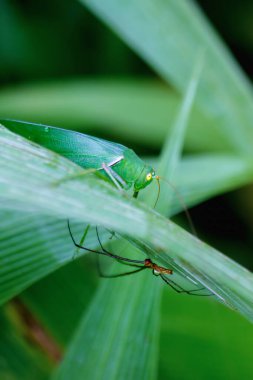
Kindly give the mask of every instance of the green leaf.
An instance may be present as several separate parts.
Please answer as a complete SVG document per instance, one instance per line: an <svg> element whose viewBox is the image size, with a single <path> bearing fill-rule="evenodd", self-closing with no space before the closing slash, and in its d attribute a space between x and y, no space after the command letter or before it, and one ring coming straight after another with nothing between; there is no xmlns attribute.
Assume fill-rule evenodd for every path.
<svg viewBox="0 0 253 380"><path fill-rule="evenodd" d="M252 346L253 342L253 335L252 324L236 313L232 313L221 305L210 302L204 297L179 297L175 294L168 292L164 292L162 303L161 318L159 369L159 374L158 379L162 380L168 378L172 380L182 379L193 380L198 379L215 380L232 379L246 379L250 378L253 370L253 364L251 358L251 351L247 348Z"/></svg>
<svg viewBox="0 0 253 380"><path fill-rule="evenodd" d="M41 214L39 212L29 213L24 211L2 210L0 212L1 217L0 226L0 300L1 304L15 296L30 285L68 262L72 261L76 256L76 252L74 248L68 232L66 220L61 220L54 217ZM96 234L91 232L87 238L86 245L91 248L97 248L98 244ZM73 225L76 237L81 236L85 224ZM78 256L83 255L84 251L79 251ZM102 240L104 240L102 233L101 235ZM36 193L36 185L34 190Z"/></svg>
<svg viewBox="0 0 253 380"><path fill-rule="evenodd" d="M13 88L9 87L0 91L0 117L31 121L38 121L50 125L62 126L68 129L72 128L99 136L115 136L119 142L126 141L137 142L153 147L160 148L168 131L170 130L181 103L181 98L177 92L156 81L130 78L120 79L100 79L92 80L87 78L76 81L66 80L61 82L35 83L20 85ZM189 130L186 135L185 145L187 149L215 151L231 151L231 145L217 123L212 114L205 115L193 106L192 115L189 122Z"/></svg>
<svg viewBox="0 0 253 380"><path fill-rule="evenodd" d="M31 341L20 321L13 305L9 305L0 311L0 322L1 326L0 337L0 355L1 359L0 364L0 376L1 380L18 380L22 379L27 380L33 379L46 380L52 368L52 364L35 346L31 344Z"/></svg>
<svg viewBox="0 0 253 380"><path fill-rule="evenodd" d="M245 157L234 156L230 155L211 154L204 154L202 155L188 156L179 163L179 168L175 175L175 182L177 185L177 189L185 203L189 206L195 205L212 197L238 188L251 183L253 178L253 161ZM182 205L175 195L172 204L172 214L174 214L182 209Z"/></svg>
<svg viewBox="0 0 253 380"><path fill-rule="evenodd" d="M164 1L142 0L130 0L126 2L120 2L116 0L80 0L93 12L105 22L133 48L148 63L168 82L173 84L183 94L190 76L196 57L203 50L205 54L203 72L196 102L199 109L206 115L212 117L213 125L217 124L234 151L251 154L252 150L251 142L253 138L252 120L253 116L252 99L252 92L251 87L227 50L199 10L192 1L168 0Z"/></svg>
<svg viewBox="0 0 253 380"><path fill-rule="evenodd" d="M252 295L253 277L251 273L209 246L196 239L174 224L144 205L134 199L128 199L108 184L91 175L84 176L80 181L66 181L60 186L56 187L51 185L58 179L77 173L81 170L76 165L53 153L28 142L1 127L0 132L0 165L1 169L0 186L0 200L5 208L12 209L27 210L64 219L71 218L96 225L100 224L115 231L133 238L148 249L153 258L165 267L175 267L189 273L221 299L234 306L250 319L252 318Z"/></svg>
<svg viewBox="0 0 253 380"><path fill-rule="evenodd" d="M97 269L89 256L85 255L82 259L76 260L55 271L50 275L42 279L18 296L26 306L61 346L66 347L70 341L75 330L84 311L92 300L96 291L98 280L98 276ZM72 230L76 234L76 228ZM60 240L57 244L60 245Z"/></svg>
<svg viewBox="0 0 253 380"><path fill-rule="evenodd" d="M167 139L164 144L159 163L158 172L161 177L170 185L174 182L175 173L179 164L184 144L184 139L189 121L190 114L193 106L203 62L203 56L202 55L198 57L183 100L177 116L174 122L171 130L168 134ZM175 188L170 188L166 193L161 191L158 205L158 209L164 216L169 215L169 210L172 205L171 199L175 193Z"/></svg>
<svg viewBox="0 0 253 380"><path fill-rule="evenodd" d="M154 380L156 372L156 355L154 341L157 345L157 322L159 302L159 285L148 273L135 276L128 276L124 279L104 280L97 293L88 311L84 316L73 340L66 356L54 378L61 380L71 378L75 380L85 377L85 379L101 379L105 376L111 379L131 379L138 378Z"/></svg>

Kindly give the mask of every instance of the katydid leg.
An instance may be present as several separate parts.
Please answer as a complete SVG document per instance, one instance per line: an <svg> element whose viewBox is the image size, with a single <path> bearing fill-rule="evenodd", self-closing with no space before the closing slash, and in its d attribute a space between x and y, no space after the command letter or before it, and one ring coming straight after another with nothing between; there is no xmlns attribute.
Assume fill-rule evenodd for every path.
<svg viewBox="0 0 253 380"><path fill-rule="evenodd" d="M126 183L111 167L103 163L102 166L103 169L115 185L120 191L121 189L126 187Z"/></svg>

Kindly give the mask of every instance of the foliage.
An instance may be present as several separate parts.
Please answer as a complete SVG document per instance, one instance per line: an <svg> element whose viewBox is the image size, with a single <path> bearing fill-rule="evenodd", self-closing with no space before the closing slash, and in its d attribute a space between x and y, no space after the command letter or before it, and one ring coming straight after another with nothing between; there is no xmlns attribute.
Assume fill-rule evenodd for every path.
<svg viewBox="0 0 253 380"><path fill-rule="evenodd" d="M252 301L253 276L249 271L166 218L183 209L181 200L161 181L161 196L156 211L144 203L154 204L155 184L144 190L140 201L121 193L92 174L56 184L58 180L81 172L80 167L51 151L10 132L11 124L3 118L14 118L61 125L103 136L139 148L158 148L168 135L160 158L150 157L158 172L175 184L185 203L192 206L224 192L252 183L253 171L251 148L252 134L252 95L250 85L223 44L193 2L139 0L124 2L82 0L83 4L103 20L172 87L167 88L153 80L127 79L70 79L47 83L25 84L15 88L4 88L0 94L0 111L2 118L0 132L0 202L1 206L0 237L0 283L1 319L0 371L1 379L42 379L51 377L55 379L95 379L216 378L248 378L253 371L248 348L253 340L252 326L228 307L232 307L252 321ZM174 268L176 281L189 285L186 275L211 291L215 297L191 297L174 293L148 272L115 280L102 280L98 283L93 263L72 245L66 226L66 218L71 219L75 236L80 240L86 223L103 226L120 234L115 245L108 237L106 230L100 229L101 237L111 250L135 257L144 253L163 266ZM89 233L85 242L89 247L99 248L94 228ZM51 371L65 352L65 356L57 370ZM13 15L10 6L5 5L6 14ZM117 263L110 270L122 270ZM182 155L183 144L187 154Z"/></svg>

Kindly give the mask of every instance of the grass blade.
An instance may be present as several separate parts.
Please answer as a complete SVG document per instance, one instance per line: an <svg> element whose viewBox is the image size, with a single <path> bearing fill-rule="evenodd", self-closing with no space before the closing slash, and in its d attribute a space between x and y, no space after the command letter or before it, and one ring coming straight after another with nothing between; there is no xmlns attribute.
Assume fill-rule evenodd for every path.
<svg viewBox="0 0 253 380"><path fill-rule="evenodd" d="M192 75L181 106L175 121L164 145L159 162L158 170L157 174L161 176L170 183L175 183L174 180L175 172L178 166L180 159L183 147L186 131L189 121L190 114L196 94L198 84L202 68L203 61L203 57L201 54L196 62ZM162 210L163 215L168 215L173 195L175 195L175 189L170 187L165 194L165 192L161 192L157 210Z"/></svg>
<svg viewBox="0 0 253 380"><path fill-rule="evenodd" d="M66 220L60 220L54 217L47 216L36 213L31 214L26 212L10 211L0 210L0 229L0 304L2 304L16 295L36 281L69 262L72 261L76 253L68 233L67 224ZM86 243L89 248L97 248L98 244L96 234L91 231L87 238ZM81 237L83 230L85 224L79 224L75 226L75 235ZM78 251L78 257L83 255L85 251ZM104 235L101 235L102 240Z"/></svg>
<svg viewBox="0 0 253 380"><path fill-rule="evenodd" d="M130 276L123 279L105 280L99 290L90 308L83 318L60 369L53 378L59 380L70 379L77 380L84 377L88 379L100 379L104 378L117 379L132 379L136 378L155 379L156 361L156 356L153 351L148 355L154 339L157 344L157 310L159 306L159 284L152 282L152 277L148 277L143 273L135 277ZM147 294L155 302L151 303L147 298ZM99 359L100 365L96 365Z"/></svg>
<svg viewBox="0 0 253 380"><path fill-rule="evenodd" d="M144 205L133 199L127 199L110 185L92 176L85 177L80 181L71 181L63 183L60 187L52 187L52 182L63 176L69 175L80 170L76 165L53 153L28 142L20 137L13 134L4 128L0 128L0 165L1 169L0 186L0 200L5 208L11 209L16 208L27 210L64 219L69 217L76 220L93 224L100 224L120 233L131 237L138 241L148 249L152 248L152 257L165 266L176 265L189 272L208 288L239 310L252 320L252 301L253 275L237 264L209 246L196 239L174 224ZM92 210L89 204L93 204Z"/></svg>
<svg viewBox="0 0 253 380"><path fill-rule="evenodd" d="M199 10L192 1L182 1L172 0L156 2L152 0L129 0L126 4L115 0L80 0L93 12L105 22L114 30L168 82L172 84L184 94L186 85L199 50L204 48L206 59L196 104L204 113L213 117L213 124L217 123L234 151L251 154L252 150L251 142L253 138L252 121L253 116L252 105L252 89L227 50Z"/></svg>

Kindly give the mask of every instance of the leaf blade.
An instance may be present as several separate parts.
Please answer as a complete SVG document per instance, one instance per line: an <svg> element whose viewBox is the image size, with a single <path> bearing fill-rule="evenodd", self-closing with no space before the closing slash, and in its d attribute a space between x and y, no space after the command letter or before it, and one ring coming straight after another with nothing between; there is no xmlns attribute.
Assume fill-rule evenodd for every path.
<svg viewBox="0 0 253 380"><path fill-rule="evenodd" d="M123 4L113 0L102 2L98 0L80 0L86 6L113 29L167 81L183 92L192 69L195 58L201 48L205 49L206 53L205 66L197 100L197 104L204 113L215 115L215 121L220 127L226 138L231 144L232 150L250 155L251 147L249 143L252 139L252 119L253 115L252 106L252 91L249 84L224 46L194 3L189 1L179 2L175 0L170 0L163 2L155 3L151 0L129 1Z"/></svg>
<svg viewBox="0 0 253 380"><path fill-rule="evenodd" d="M88 379L102 379L105 375L111 379L132 379L140 376L144 379L154 379L156 356L147 354L154 340L156 340L157 316L156 310L159 305L159 284L152 283L153 278L140 276L135 278L131 277L104 282L100 287L97 294L88 311L83 317L66 356L59 369L52 378L61 380L68 379L70 375L76 380L83 376ZM150 303L143 294L147 293L154 302ZM96 365L99 356L100 366ZM145 337L145 345L142 337L143 333ZM143 321L143 310L146 317ZM118 341L122 342L119 347ZM147 356L150 360L147 363Z"/></svg>
<svg viewBox="0 0 253 380"><path fill-rule="evenodd" d="M42 214L56 216L64 219L70 217L79 221L94 224L101 224L115 231L133 237L142 245L151 251L152 257L166 267L170 267L173 262L188 271L207 287L240 310L243 314L252 320L252 301L253 275L249 272L211 247L196 239L174 224L144 205L133 199L128 199L108 184L101 181L97 178L85 177L80 181L73 181L63 184L56 189L49 185L61 175L74 172L77 168L74 164L58 156L56 161L54 161L55 154L28 142L1 127L0 132L0 161L2 174L0 178L0 200L4 202L6 207L13 208L13 200L16 200L15 206L39 212ZM53 160L54 164L53 168L47 164ZM26 180L21 185L21 178ZM184 253L187 246L187 255ZM31 160L33 163L31 172ZM89 204L93 204L92 210ZM124 218L120 217L124 214Z"/></svg>

